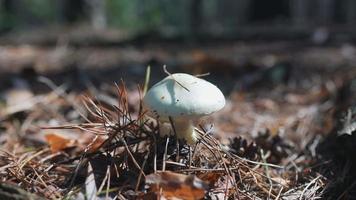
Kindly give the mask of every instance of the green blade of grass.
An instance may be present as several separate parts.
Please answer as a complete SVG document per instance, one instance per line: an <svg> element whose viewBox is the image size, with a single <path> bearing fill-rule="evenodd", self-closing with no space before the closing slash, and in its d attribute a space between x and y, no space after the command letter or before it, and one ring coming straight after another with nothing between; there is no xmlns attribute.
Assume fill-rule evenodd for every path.
<svg viewBox="0 0 356 200"><path fill-rule="evenodd" d="M147 66L146 71L144 86L143 92L143 96L145 96L146 93L148 88L150 76L151 69L150 71L150 66Z"/></svg>

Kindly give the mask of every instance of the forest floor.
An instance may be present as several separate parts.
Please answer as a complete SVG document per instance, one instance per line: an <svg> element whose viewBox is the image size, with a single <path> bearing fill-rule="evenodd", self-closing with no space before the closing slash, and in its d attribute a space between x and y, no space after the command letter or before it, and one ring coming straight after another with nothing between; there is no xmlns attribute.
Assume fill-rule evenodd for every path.
<svg viewBox="0 0 356 200"><path fill-rule="evenodd" d="M89 44L68 40L44 43L32 40L26 44L20 40L3 40L0 47L0 199L9 198L37 199L29 193L45 198L84 199L96 196L100 199L151 199L160 196L165 198L198 199L205 197L209 199L347 199L356 198L356 140L355 128L356 108L356 48L349 44L313 45L305 41L270 41L248 42L234 41L181 43L168 41L152 42ZM225 109L200 121L197 126L201 139L196 145L190 147L172 137L168 139L157 137L159 129L154 121L145 121L140 100L148 64L151 68L149 87L164 77L163 64L171 73L180 72L198 74L211 73L204 77L222 89L227 99Z"/></svg>

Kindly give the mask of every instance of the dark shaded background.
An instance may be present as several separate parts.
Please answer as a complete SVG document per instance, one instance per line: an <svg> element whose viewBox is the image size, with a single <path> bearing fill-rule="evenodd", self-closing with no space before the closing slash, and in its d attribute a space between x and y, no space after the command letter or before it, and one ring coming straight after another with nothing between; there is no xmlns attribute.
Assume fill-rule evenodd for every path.
<svg viewBox="0 0 356 200"><path fill-rule="evenodd" d="M256 40L256 36L277 38L286 37L304 37L321 27L336 34L335 37L353 38L354 28L356 20L356 3L351 0L278 0L273 1L241 0L236 1L226 0L210 0L206 1L198 0L183 0L173 3L166 0L151 0L142 2L138 0L124 0L120 1L112 0L101 1L97 0L57 0L53 1L39 0L0 0L0 32L4 34L14 31L20 31L58 26L71 26L86 25L98 30L113 28L125 30L139 35L150 34L160 37L174 38L181 37L187 38L198 37L237 38L252 38Z"/></svg>
<svg viewBox="0 0 356 200"><path fill-rule="evenodd" d="M105 103L115 102L113 82L124 80L134 99L130 104L138 104L137 84L143 85L146 67L152 66L151 84L165 77L162 66L167 65L169 71L196 74L211 73L206 79L218 85L224 92L228 100L228 105L214 120L221 139L239 135L254 141L261 130L255 127L255 120L265 120L261 127L279 136L291 146L289 154L279 159L277 163L294 156L299 169L312 172L311 178L321 174L325 180L325 184L317 190L331 199L354 197L356 191L355 172L355 135L338 137L337 132L344 125L339 119L356 101L356 27L356 1L350 0L184 0L176 1L158 0L0 0L0 112L12 106L12 91L21 93L25 90L25 97L14 96L22 103L24 98L47 94L61 86L66 94L79 96L84 92L105 100L110 99ZM41 131L29 126L37 123L48 124L56 118L51 115L35 117L28 127L22 128L28 113L35 112L37 108L30 104L30 109L0 113L0 137L10 133L18 127L18 139L31 132L35 135ZM80 116L63 117L60 123L81 121ZM58 107L56 111L66 113L73 108ZM289 118L294 119L295 127L282 120ZM294 165L289 164L289 170L294 171ZM280 126L286 130L280 131Z"/></svg>
<svg viewBox="0 0 356 200"><path fill-rule="evenodd" d="M151 0L142 2L138 0L79 0L75 1L67 0L48 1L44 0L0 0L0 71L4 80L9 74L35 74L52 73L80 70L96 71L101 70L111 72L103 74L113 74L111 70L123 70L124 76L127 71L142 76L147 65L153 66L161 78L164 74L161 67L165 64L172 68L192 73L216 72L220 74L242 75L246 68L251 71L260 67L267 68L287 61L287 65L323 67L332 63L330 55L334 55L336 50L340 55L335 56L333 67L352 62L355 50L353 44L355 40L356 4L353 0L279 0L271 1L245 0L234 1L228 0L183 0L173 3L166 0ZM123 65L131 68L122 69ZM319 51L314 48L324 49Z"/></svg>

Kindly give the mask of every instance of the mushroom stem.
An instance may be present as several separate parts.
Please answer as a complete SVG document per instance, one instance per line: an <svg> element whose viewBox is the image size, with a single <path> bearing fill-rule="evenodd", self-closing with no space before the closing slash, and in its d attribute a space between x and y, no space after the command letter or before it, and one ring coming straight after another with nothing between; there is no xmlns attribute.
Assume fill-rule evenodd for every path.
<svg viewBox="0 0 356 200"><path fill-rule="evenodd" d="M176 134L178 139L185 139L188 144L195 144L196 140L197 142L197 137L195 132L192 120L174 120L174 126Z"/></svg>

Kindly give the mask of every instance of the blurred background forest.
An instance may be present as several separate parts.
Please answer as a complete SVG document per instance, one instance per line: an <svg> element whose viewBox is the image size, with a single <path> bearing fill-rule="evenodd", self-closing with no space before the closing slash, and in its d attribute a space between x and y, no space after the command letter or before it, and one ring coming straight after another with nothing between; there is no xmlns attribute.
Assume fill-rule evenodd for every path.
<svg viewBox="0 0 356 200"><path fill-rule="evenodd" d="M136 84L144 85L146 66L151 66L150 86L167 75L161 67L166 64L169 73L182 72L193 74L211 73L203 78L215 83L225 94L227 102L223 110L204 122L214 136L237 152L239 156L263 163L268 162L283 167L270 169L271 176L280 183L272 184L271 179L261 178L259 185L252 181L250 186L239 180L237 187L242 190L253 188L246 193L255 199L267 199L271 193L284 199L347 199L356 196L356 145L355 123L356 115L356 0L190 0L171 1L167 0L0 0L0 170L1 181L17 185L29 191L48 198L65 198L64 180L71 176L79 156L89 141L81 141L85 132L66 130L47 131L39 127L57 126L82 123L91 114L83 104L83 95L91 97L110 110L112 105L118 105L114 82L126 81L129 111L137 115L140 98ZM76 151L67 151L67 145L52 159L51 142L43 136L48 133L63 134L72 138L77 142ZM41 183L22 184L28 177L36 177L44 173L48 186ZM73 162L63 166L67 171L54 168L48 171L46 165L51 165L59 160ZM33 156L31 162L25 161L20 170L16 167L25 153ZM124 186L123 193L129 190L126 183L112 179L119 187ZM14 177L12 171L21 171L23 166L27 172ZM264 175L266 169L262 164L255 168ZM78 184L82 184L86 177L79 177ZM125 197L129 198L132 193L128 192ZM148 168L146 174L153 173ZM43 162L42 157L49 158ZM0 198L2 185L0 182ZM40 148L42 154L37 154Z"/></svg>
<svg viewBox="0 0 356 200"><path fill-rule="evenodd" d="M98 30L109 28L117 28L138 34L149 33L165 37L182 37L205 36L227 38L251 37L268 35L276 37L302 36L320 27L330 28L332 32L348 35L353 38L354 27L356 20L356 3L351 0L278 0L271 2L252 0L241 0L237 1L225 0L183 0L173 3L166 0L151 0L142 2L138 0L79 0L75 1L67 0L56 0L52 1L40 0L0 0L0 32L5 33L12 31L27 30L33 28L41 28L74 25L86 25Z"/></svg>
<svg viewBox="0 0 356 200"><path fill-rule="evenodd" d="M351 0L277 0L270 2L251 0L232 1L228 0L182 0L174 3L164 0L151 0L142 2L137 0L56 0L52 1L40 0L0 0L0 46L0 71L9 72L18 72L24 69L32 68L35 72L80 68L116 68L120 66L132 66L132 70L142 74L142 66L152 65L159 66L166 64L171 67L178 67L188 72L219 71L236 71L237 68L249 66L270 67L281 62L297 62L292 65L309 65L318 66L331 65L335 67L346 62L351 62L356 51L352 43L356 40L356 2ZM315 49L324 45L323 52ZM335 50L339 56L330 56ZM219 70L218 65L224 66L224 70Z"/></svg>

